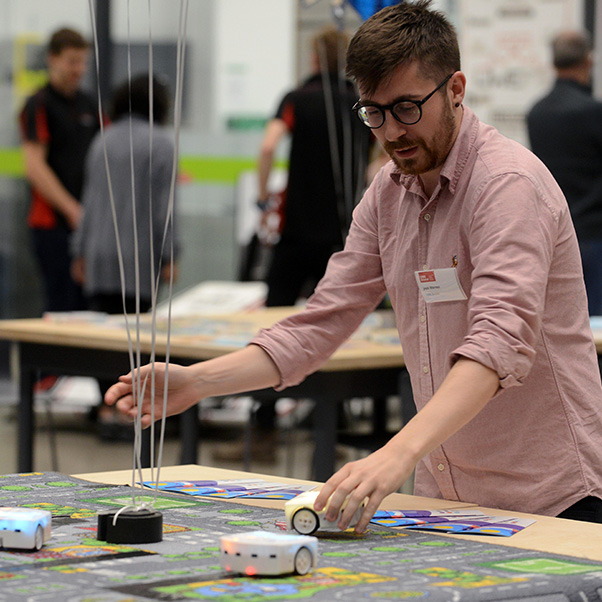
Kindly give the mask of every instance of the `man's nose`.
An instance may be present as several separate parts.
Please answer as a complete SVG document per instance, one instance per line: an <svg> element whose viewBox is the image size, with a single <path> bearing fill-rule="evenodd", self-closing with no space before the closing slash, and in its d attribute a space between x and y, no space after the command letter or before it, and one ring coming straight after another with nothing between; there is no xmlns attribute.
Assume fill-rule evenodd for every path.
<svg viewBox="0 0 602 602"><path fill-rule="evenodd" d="M407 127L396 119L394 117L388 108L385 112L385 118L384 122L382 126L384 135L387 141L392 141L396 140L407 133Z"/></svg>

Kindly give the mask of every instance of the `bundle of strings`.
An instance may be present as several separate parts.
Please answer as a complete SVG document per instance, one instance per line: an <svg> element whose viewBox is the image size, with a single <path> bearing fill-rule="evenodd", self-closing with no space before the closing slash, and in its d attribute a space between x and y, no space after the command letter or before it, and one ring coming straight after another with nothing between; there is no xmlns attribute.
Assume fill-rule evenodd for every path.
<svg viewBox="0 0 602 602"><path fill-rule="evenodd" d="M130 370L133 376L133 388L132 393L137 412L134 424L134 443L132 469L132 502L121 510L149 508L149 504L136 498L136 473L138 472L138 482L143 483L141 456L142 434L142 401L149 386L151 403L150 414L155 417L155 386L156 334L156 309L160 277L160 270L156 274L153 247L151 243L151 275L152 289L151 322L150 383L146 377L142 382L139 371L141 364L140 314L140 279L139 250L137 230L132 124L132 113L130 109L130 141L131 197L134 227L133 231L135 264L134 271L136 298L135 337L133 337L129 318L125 309L126 289L124 263L105 138L100 78L97 77L97 87L100 128L113 222L116 240L129 355ZM180 134L187 16L189 0L180 0L176 61L176 77L174 111L174 151L168 207L162 241L161 257L163 257L168 233L174 222L174 204ZM171 304L173 289L173 270L171 270L168 288L168 308L165 361L166 365L163 387L163 395L158 454L155 454L155 421L151 423L150 430L151 482L156 484L152 506L156 504L164 444L169 372L171 321ZM148 0L149 120L149 175L150 181L149 210L152 215L152 161L153 127L153 50L151 20L151 0ZM89 0L97 75L100 71L100 56L93 0ZM131 55L130 4L127 0L127 59L128 83L132 78ZM170 254L172 265L174 256L174 237L170 236ZM153 219L150 223L150 240L153 240ZM155 467L155 455L158 461Z"/></svg>
<svg viewBox="0 0 602 602"><path fill-rule="evenodd" d="M328 52L323 38L318 38L317 51L324 96L328 130L329 148L342 240L346 239L353 212L363 190L364 178L367 166L361 141L352 137L352 115L345 104L347 81L344 74L346 48L343 41L343 36L338 36L336 58L337 59L336 80L337 89L335 89L333 79L329 67ZM341 0L332 0L332 8L336 29L342 35L345 30L345 3ZM341 105L337 111L337 98Z"/></svg>

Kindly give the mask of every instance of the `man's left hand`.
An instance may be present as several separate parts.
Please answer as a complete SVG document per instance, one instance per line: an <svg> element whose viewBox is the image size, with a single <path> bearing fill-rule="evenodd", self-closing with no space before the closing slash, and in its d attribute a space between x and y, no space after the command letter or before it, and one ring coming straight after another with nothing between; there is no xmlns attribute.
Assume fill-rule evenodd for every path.
<svg viewBox="0 0 602 602"><path fill-rule="evenodd" d="M412 473L414 466L412 462L408 462L393 446L385 446L365 458L346 464L325 483L314 505L315 511L320 511L328 504L326 519L333 521L339 516L341 507L345 499L349 498L346 506L338 523L338 527L342 530L347 529L351 520L360 504L365 500L365 508L358 523L355 527L355 532L360 533L364 531L384 498L391 493L396 492Z"/></svg>

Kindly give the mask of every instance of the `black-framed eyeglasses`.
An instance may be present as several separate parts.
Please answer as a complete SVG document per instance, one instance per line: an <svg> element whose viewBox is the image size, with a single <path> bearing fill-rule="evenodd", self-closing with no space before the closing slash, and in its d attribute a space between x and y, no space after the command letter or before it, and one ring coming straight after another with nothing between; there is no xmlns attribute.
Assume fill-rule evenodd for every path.
<svg viewBox="0 0 602 602"><path fill-rule="evenodd" d="M420 121L422 114L422 105L428 101L439 89L443 87L452 76L453 72L445 78L436 88L421 100L401 100L388 105L368 104L362 104L359 100L352 108L364 125L372 129L380 128L385 123L386 113L388 109L396 120L405 125L413 125Z"/></svg>

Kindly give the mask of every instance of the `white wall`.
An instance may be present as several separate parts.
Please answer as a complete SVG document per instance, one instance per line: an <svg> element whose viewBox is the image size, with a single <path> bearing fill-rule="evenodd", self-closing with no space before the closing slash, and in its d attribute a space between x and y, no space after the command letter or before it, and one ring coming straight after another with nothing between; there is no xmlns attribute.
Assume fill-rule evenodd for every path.
<svg viewBox="0 0 602 602"><path fill-rule="evenodd" d="M461 47L463 69L467 77L467 89L466 104L472 108L482 120L496 127L504 134L526 145L528 141L524 121L525 114L535 100L544 95L550 87L554 77L551 61L550 41L553 35L563 28L583 28L583 0L489 0L485 1L469 0L458 0L458 28Z"/></svg>
<svg viewBox="0 0 602 602"><path fill-rule="evenodd" d="M216 74L214 95L218 121L223 125L228 118L235 116L260 116L274 113L279 96L294 84L294 65L296 14L296 2L292 0L263 0L251 2L247 0L220 0L216 5L215 28L223 34L216 38L215 70Z"/></svg>
<svg viewBox="0 0 602 602"><path fill-rule="evenodd" d="M190 108L188 125L206 131L221 130L226 118L232 116L270 116L274 110L277 97L295 82L294 64L296 16L297 0L190 0L186 27L188 76L185 82ZM44 44L55 29L62 26L74 27L90 38L92 31L88 0L1 0L0 5L0 40L7 44L26 37ZM129 0L129 16L127 0L112 0L112 37L115 42L126 43L129 35L133 43L147 42L149 38L149 17L148 0ZM175 42L178 36L180 3L175 0L151 0L150 25L153 42Z"/></svg>
<svg viewBox="0 0 602 602"><path fill-rule="evenodd" d="M20 33L38 33L45 37L50 32L64 25L72 25L81 28L85 27L87 32L91 31L89 25L89 10L87 0L3 0L0 4L0 33L3 37L10 36Z"/></svg>
<svg viewBox="0 0 602 602"><path fill-rule="evenodd" d="M128 3L129 5L129 24L131 39L137 41L148 41L149 25L149 0L111 0L111 7L112 19L111 26L113 35L116 40L126 40L128 33ZM150 22L153 40L157 41L174 40L177 36L180 13L180 3L175 0L151 0L150 5ZM194 35L193 26L189 19L188 28L188 36ZM198 0L193 0L189 4L192 8Z"/></svg>

